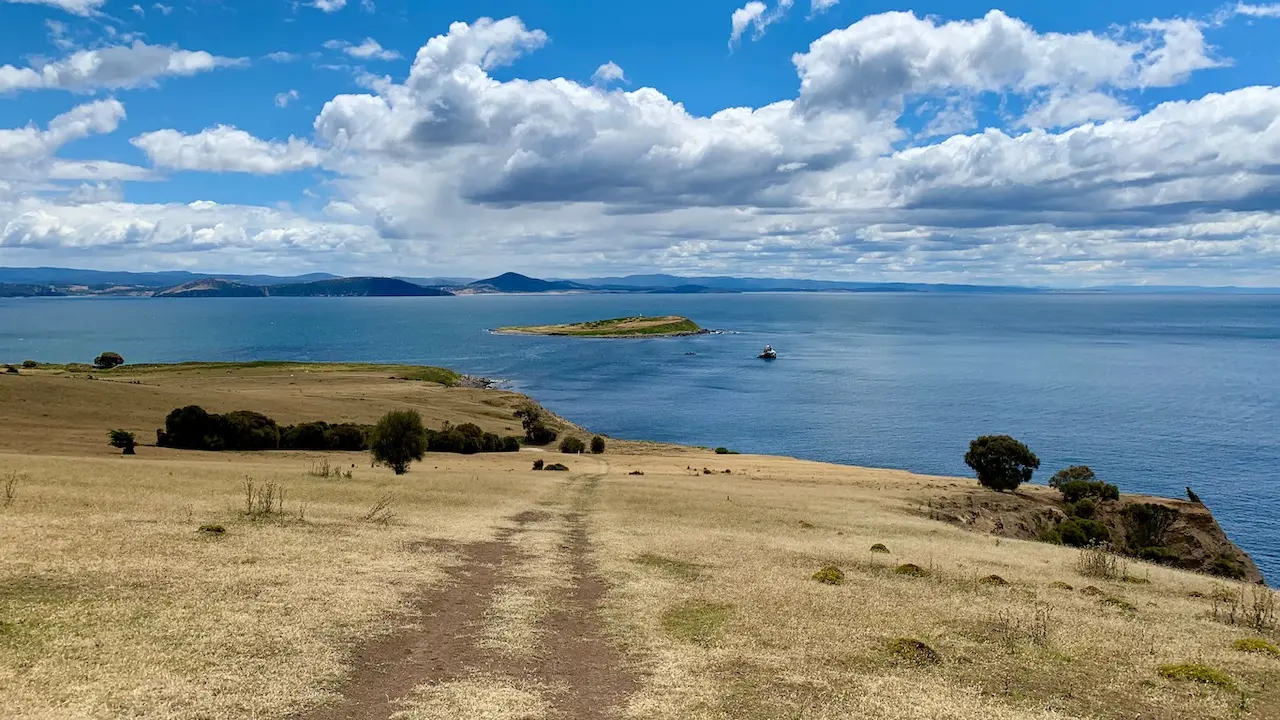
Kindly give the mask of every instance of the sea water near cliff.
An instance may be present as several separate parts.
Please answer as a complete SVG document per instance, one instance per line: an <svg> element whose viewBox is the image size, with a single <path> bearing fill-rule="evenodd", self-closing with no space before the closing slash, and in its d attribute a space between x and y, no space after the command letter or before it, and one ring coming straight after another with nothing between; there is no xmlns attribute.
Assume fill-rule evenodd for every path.
<svg viewBox="0 0 1280 720"><path fill-rule="evenodd" d="M599 432L621 437L677 442L937 474L970 475L962 460L968 441L979 434L1010 433L1027 442L1042 458L1039 483L1064 465L1085 463L1126 491L1181 497L1190 484L1273 581L1280 576L1280 296L1168 295L751 294L687 296L643 295L480 296L443 298L85 299L0 300L0 360L85 361L105 350L119 351L130 362L273 359L409 362L441 365L509 381L562 415ZM618 340L490 335L486 330L497 326L570 322L636 314L681 314L727 334L664 339ZM777 348L781 359L770 364L754 358L766 342Z"/></svg>

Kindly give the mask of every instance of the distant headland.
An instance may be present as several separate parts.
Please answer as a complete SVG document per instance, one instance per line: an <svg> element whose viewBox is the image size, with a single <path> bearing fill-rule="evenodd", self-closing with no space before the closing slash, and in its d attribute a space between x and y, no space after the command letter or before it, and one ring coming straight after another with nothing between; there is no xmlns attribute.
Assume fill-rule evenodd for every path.
<svg viewBox="0 0 1280 720"><path fill-rule="evenodd" d="M685 317L671 315L654 317L635 316L568 324L498 328L494 332L498 334L592 337L597 338L629 338L686 336L711 333Z"/></svg>

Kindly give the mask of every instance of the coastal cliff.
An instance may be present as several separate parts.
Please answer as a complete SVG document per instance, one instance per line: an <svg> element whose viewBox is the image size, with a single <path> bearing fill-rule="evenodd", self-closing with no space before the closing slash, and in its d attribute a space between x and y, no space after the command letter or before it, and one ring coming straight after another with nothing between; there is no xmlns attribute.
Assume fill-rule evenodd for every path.
<svg viewBox="0 0 1280 720"><path fill-rule="evenodd" d="M1098 504L1093 518L1107 526L1113 547L1123 549L1135 547L1137 532L1129 509L1144 505L1153 505L1171 510L1170 521L1161 529L1159 548L1166 551L1158 560L1163 565L1251 583L1265 583L1264 577L1250 555L1233 543L1205 505L1178 500L1124 494L1120 500ZM930 518L998 536L1026 540L1037 540L1068 518L1067 507L1056 490L1025 485L1015 493L996 493L981 488L929 500L927 512Z"/></svg>

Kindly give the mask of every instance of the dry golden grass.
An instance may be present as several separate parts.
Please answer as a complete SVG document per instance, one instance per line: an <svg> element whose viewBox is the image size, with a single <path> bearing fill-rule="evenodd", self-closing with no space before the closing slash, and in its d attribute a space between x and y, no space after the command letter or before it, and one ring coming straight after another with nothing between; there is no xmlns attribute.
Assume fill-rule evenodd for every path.
<svg viewBox="0 0 1280 720"><path fill-rule="evenodd" d="M514 396L404 382L355 371L291 377L254 371L239 376L152 372L129 382L38 377L0 378L0 645L0 707L5 718L283 718L335 696L354 645L431 618L404 614L416 592L448 582L462 554L421 541L487 542L512 529L517 512L545 512L513 534L492 595L485 597L476 642L486 652L533 663L545 649L551 599L579 580L568 563L565 510L585 512L591 557L610 589L604 612L611 635L643 675L623 711L630 718L754 720L768 718L1223 719L1280 717L1280 658L1235 648L1241 638L1277 643L1277 631L1229 624L1220 608L1255 594L1210 578L1132 562L1118 578L1085 577L1077 550L971 533L918 515L919 504L963 481L789 460L615 443L603 458L568 458L571 473L530 472L534 452L475 456L430 455L400 479L358 454L196 453L141 447L133 458L105 446L107 427L153 428L173 406L195 402L217 411L254 408L286 422L318 418L367 422L389 408L412 404L433 421L481 419L486 429L501 430ZM553 718L553 703L567 690L475 669L402 698L398 720ZM281 512L255 518L245 514L245 477L284 488ZM1165 666L1204 666L1230 678L1230 688L1191 680ZM307 470L322 460L355 471L352 480L314 477ZM371 523L364 516L387 495L395 520ZM817 583L812 574L830 564L845 573L840 585ZM937 653L936 663L902 651L903 641L919 641ZM893 572L907 562L926 570L922 578ZM198 532L205 523L223 525L223 534Z"/></svg>

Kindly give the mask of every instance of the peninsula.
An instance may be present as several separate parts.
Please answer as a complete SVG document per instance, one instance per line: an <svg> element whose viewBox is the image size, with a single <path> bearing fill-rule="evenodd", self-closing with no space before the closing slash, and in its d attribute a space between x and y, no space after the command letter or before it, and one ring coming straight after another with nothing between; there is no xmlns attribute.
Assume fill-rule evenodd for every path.
<svg viewBox="0 0 1280 720"><path fill-rule="evenodd" d="M669 315L653 317L636 316L568 324L532 326L519 326L498 328L494 333L505 334L590 337L605 338L667 337L705 334L710 333L686 317Z"/></svg>

